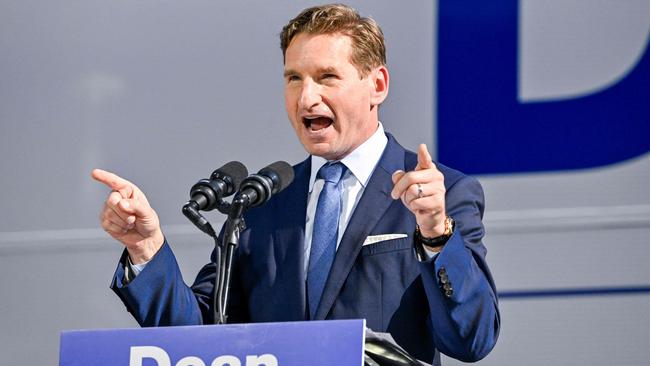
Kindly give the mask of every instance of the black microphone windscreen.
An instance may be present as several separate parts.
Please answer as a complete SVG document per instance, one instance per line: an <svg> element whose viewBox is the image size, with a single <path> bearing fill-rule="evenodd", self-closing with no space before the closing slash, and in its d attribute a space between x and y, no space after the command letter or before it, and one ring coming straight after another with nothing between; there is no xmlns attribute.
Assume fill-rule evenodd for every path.
<svg viewBox="0 0 650 366"><path fill-rule="evenodd" d="M235 192L239 187L244 179L248 176L248 171L246 167L241 162L237 161L231 161L224 165L220 168L215 171L212 175L212 179L219 177L231 177L234 188Z"/></svg>
<svg viewBox="0 0 650 366"><path fill-rule="evenodd" d="M292 166L288 163L284 161L277 161L260 170L260 174L266 175L265 172L270 172L274 173L275 177L273 178L277 178L274 189L275 193L279 192L286 188L294 179L294 171Z"/></svg>

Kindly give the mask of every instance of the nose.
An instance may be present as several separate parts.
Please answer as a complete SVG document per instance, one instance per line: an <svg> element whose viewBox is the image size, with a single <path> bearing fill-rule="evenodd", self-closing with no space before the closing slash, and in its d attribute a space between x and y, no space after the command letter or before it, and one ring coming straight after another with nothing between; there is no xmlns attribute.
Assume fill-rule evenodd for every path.
<svg viewBox="0 0 650 366"><path fill-rule="evenodd" d="M318 85L314 81L310 79L303 80L299 102L302 109L308 110L318 105L322 100L320 93L320 89Z"/></svg>

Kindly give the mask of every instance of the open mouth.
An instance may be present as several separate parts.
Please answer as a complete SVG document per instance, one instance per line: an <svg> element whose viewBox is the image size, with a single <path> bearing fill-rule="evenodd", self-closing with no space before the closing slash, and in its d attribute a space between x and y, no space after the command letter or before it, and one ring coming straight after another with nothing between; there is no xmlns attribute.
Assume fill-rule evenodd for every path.
<svg viewBox="0 0 650 366"><path fill-rule="evenodd" d="M306 127L312 131L318 131L326 128L333 124L333 119L326 117L320 116L318 117L307 117L303 118L303 123Z"/></svg>

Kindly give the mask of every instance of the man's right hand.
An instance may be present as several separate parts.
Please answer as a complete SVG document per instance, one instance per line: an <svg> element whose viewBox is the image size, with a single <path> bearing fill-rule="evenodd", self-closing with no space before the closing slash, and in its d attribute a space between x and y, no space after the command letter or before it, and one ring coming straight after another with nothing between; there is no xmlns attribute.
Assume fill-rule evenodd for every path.
<svg viewBox="0 0 650 366"><path fill-rule="evenodd" d="M127 249L132 263L137 264L145 263L152 259L163 244L164 240L157 214L150 206L143 192L134 184L110 172L95 168L92 172L93 178L109 187L112 191L107 198L100 215L101 227L114 238L124 244Z"/></svg>

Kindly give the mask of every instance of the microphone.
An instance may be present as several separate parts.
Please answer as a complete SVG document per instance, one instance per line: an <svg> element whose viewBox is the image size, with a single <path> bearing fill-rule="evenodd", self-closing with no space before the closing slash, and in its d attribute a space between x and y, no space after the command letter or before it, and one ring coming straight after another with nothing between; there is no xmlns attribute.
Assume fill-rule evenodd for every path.
<svg viewBox="0 0 650 366"><path fill-rule="evenodd" d="M221 198L229 196L235 193L248 174L247 168L240 162L236 161L232 161L214 171L211 175L210 179L202 179L193 186L190 191L190 200L187 204L196 203L196 210L209 211L217 207Z"/></svg>
<svg viewBox="0 0 650 366"><path fill-rule="evenodd" d="M218 208L222 213L227 213L231 205L221 199L235 193L244 179L248 174L246 167L240 162L236 161L232 161L219 168L212 173L210 179L203 179L198 182L191 188L190 193L191 198L182 208L182 213L201 230L212 237L216 237L216 233L210 224L199 212L200 210L209 211Z"/></svg>
<svg viewBox="0 0 650 366"><path fill-rule="evenodd" d="M257 174L253 174L244 179L236 196L233 202L238 204L245 208L258 206L268 201L274 195L286 188L294 180L294 172L292 166L286 162L282 161L277 161L260 170Z"/></svg>

